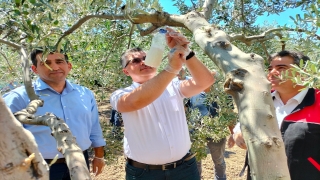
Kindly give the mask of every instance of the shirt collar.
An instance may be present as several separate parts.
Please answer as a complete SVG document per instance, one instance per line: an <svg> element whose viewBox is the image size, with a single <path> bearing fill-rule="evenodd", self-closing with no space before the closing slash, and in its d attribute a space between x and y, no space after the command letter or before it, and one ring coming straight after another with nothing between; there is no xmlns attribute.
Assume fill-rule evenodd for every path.
<svg viewBox="0 0 320 180"><path fill-rule="evenodd" d="M34 84L34 89L39 91L47 89L50 89L54 91L54 89L53 89L40 78L36 78L38 79L34 82L33 86ZM73 90L74 88L72 84L67 80L66 81L66 87L64 88L64 92L69 92Z"/></svg>
<svg viewBox="0 0 320 180"><path fill-rule="evenodd" d="M133 84L132 85L136 88L140 86L141 84L133 81Z"/></svg>
<svg viewBox="0 0 320 180"><path fill-rule="evenodd" d="M297 104L300 104L306 95L308 91L308 88L306 88L304 89L296 95L290 99L289 98L289 102L291 100L295 100L299 103ZM272 97L276 98L276 99L281 101L282 103L282 101L278 92L277 91L273 91L275 92L272 92Z"/></svg>

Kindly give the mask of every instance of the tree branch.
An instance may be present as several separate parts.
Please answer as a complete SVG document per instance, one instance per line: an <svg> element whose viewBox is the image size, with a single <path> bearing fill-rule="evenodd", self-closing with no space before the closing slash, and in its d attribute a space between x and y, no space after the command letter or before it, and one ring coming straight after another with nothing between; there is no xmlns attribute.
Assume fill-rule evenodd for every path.
<svg viewBox="0 0 320 180"><path fill-rule="evenodd" d="M276 36L278 36L281 40L282 36L281 31L289 31L302 32L306 32L313 33L309 31L302 29L297 29L289 28L283 27L285 28L276 28L268 30L259 35L251 36L249 36L247 37L242 34L233 34L229 35L230 39L230 43L231 42L235 40L238 40L244 43L249 46L253 43L256 42L261 42L269 40ZM320 36L316 34L313 34L313 36L319 40L320 40Z"/></svg>
<svg viewBox="0 0 320 180"><path fill-rule="evenodd" d="M299 29L289 28L282 28L285 30L289 31L304 32L306 33L307 32L311 34L313 35L311 36L315 36L313 37L317 38L317 40L320 40L320 36L314 33L307 30L298 28Z"/></svg>
<svg viewBox="0 0 320 180"><path fill-rule="evenodd" d="M156 24L160 27L165 25L179 27L185 27L183 23L183 20L176 15L171 15L165 12L160 12L156 12L151 14L140 14L129 16L124 14L120 15L108 14L87 15L78 20L75 24L66 31L65 31L56 44L56 46L60 43L62 39L72 33L77 29L82 26L85 22L93 18L107 19L112 20L129 20L134 24L138 24L149 23Z"/></svg>
<svg viewBox="0 0 320 180"><path fill-rule="evenodd" d="M213 6L217 4L217 0L205 0L204 4L203 5L203 9L202 11L205 18L206 20L207 18L207 20L211 18L213 9Z"/></svg>
<svg viewBox="0 0 320 180"><path fill-rule="evenodd" d="M47 113L44 115L36 116L32 113L35 113L37 108L43 105L43 101L39 100L35 100L30 102L30 104L24 109L15 113L15 117L21 122L25 124L40 125L44 125L50 127L52 136L56 139L57 143L57 147L58 151L62 153L66 160L66 163L69 169L72 179L90 179L90 174L86 165L85 159L82 151L78 145L77 146L76 140L73 136L70 130L64 120L59 118L51 113Z"/></svg>
<svg viewBox="0 0 320 180"><path fill-rule="evenodd" d="M147 35L151 33L158 28L160 27L153 25L151 26L146 29L141 29L140 31L140 35L143 36Z"/></svg>
<svg viewBox="0 0 320 180"><path fill-rule="evenodd" d="M135 25L136 24L132 24L129 35L129 40L127 49L129 49L131 44L131 38L132 40L131 36L132 36Z"/></svg>
<svg viewBox="0 0 320 180"><path fill-rule="evenodd" d="M21 60L23 71L24 77L23 75L25 88L29 98L31 101L39 98L35 93L35 92L32 86L32 81L30 75L30 68L28 56L25 49L22 47L21 46L20 52L21 56Z"/></svg>
<svg viewBox="0 0 320 180"><path fill-rule="evenodd" d="M21 46L17 44L10 41L4 40L5 39L0 39L0 43L2 43L12 47L16 49L16 50L20 50L21 48Z"/></svg>
<svg viewBox="0 0 320 180"><path fill-rule="evenodd" d="M244 34L246 29L245 26L246 24L244 12L244 4L243 0L241 0L241 18L243 22L243 28L242 26L243 32Z"/></svg>
<svg viewBox="0 0 320 180"><path fill-rule="evenodd" d="M269 53L267 50L267 49L264 42L261 42L262 47L266 55L266 57L269 57L270 54Z"/></svg>
<svg viewBox="0 0 320 180"><path fill-rule="evenodd" d="M6 56L4 56L6 55L1 52L0 53L2 56L3 56L7 63L9 67L10 71L13 71L13 68L10 64Z"/></svg>
<svg viewBox="0 0 320 180"><path fill-rule="evenodd" d="M238 40L244 43L249 46L253 43L256 42L261 42L269 40L273 38L274 38L274 36L282 37L282 34L279 32L284 30L283 29L277 28L275 29L271 29L266 31L259 35L251 36L246 37L245 35L241 34L233 34L229 35L230 41L231 42L237 40Z"/></svg>

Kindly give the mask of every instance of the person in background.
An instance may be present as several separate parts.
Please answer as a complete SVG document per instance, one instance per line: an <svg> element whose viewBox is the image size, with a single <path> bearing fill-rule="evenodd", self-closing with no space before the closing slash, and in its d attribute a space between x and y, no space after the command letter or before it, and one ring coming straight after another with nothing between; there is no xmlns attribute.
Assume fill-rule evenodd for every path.
<svg viewBox="0 0 320 180"><path fill-rule="evenodd" d="M43 51L39 49L36 49L31 52L32 69L39 77L33 84L34 91L44 102L44 106L37 109L36 115L43 115L48 111L63 119L69 127L79 146L83 151L88 168L89 168L89 158L87 149L93 147L95 155L92 162L92 166L93 172L99 175L102 171L105 164L104 159L104 147L106 144L102 134L102 131L100 126L97 105L93 93L85 87L70 83L66 78L72 67L67 55L57 52L53 52L49 53L44 61L41 60ZM45 126L23 124L23 127L28 130L33 134L43 157L48 164L58 155L58 159L50 168L50 180L65 180L70 179L69 169L63 156L57 149L57 145L56 141L52 135L49 127ZM4 101L13 113L26 108L30 101L24 86L21 86L3 95ZM45 66L46 63L52 70Z"/></svg>
<svg viewBox="0 0 320 180"><path fill-rule="evenodd" d="M299 52L285 50L271 55L268 60L269 60L268 73L267 77L271 84L273 102L275 107L276 117L283 139L285 147L290 175L292 180L320 180L320 144L316 142L320 142L320 93L318 89L308 88L295 83L289 79L285 79L282 77L282 73L287 72L292 77L296 76L292 70L292 65L300 66L300 60L303 60L304 64L310 59L306 56ZM246 150L246 145L240 130L240 124L238 123L234 130L234 138L237 145ZM248 179L250 179L250 173L248 173Z"/></svg>
<svg viewBox="0 0 320 180"><path fill-rule="evenodd" d="M218 141L213 141L213 139L209 137L207 139L207 146L210 152L212 160L214 164L214 172L215 176L214 179L217 180L226 180L226 164L224 160L224 155L226 143L226 137L223 138ZM201 115L201 118L206 116L210 116L212 118L218 115L218 104L215 102L207 102L206 98L208 93L210 92L212 85L206 89L202 92L194 96L190 97L189 101L187 103L187 111L191 110L198 109ZM181 69L178 75L177 76L179 80L189 79L190 77L186 76L186 74L185 69ZM200 175L201 176L202 169L201 160L197 163ZM229 138L228 142L229 146L233 146L234 143L233 138ZM231 130L233 129L233 125L231 125L227 127ZM211 72L213 77L214 75L215 77L216 72Z"/></svg>
<svg viewBox="0 0 320 180"><path fill-rule="evenodd" d="M144 61L146 54L142 49L138 48L129 49L122 54L121 58L121 62L124 74L131 77L133 82L131 86L117 90L111 95L110 100L112 107L120 113L121 113L124 124L124 152L127 160L126 167L126 180L150 179L159 180L171 179L180 180L196 180L200 179L194 154L190 152L191 143L184 108L183 99L199 93L213 83L214 79L210 72L196 56L194 52L188 50L188 45L189 41L181 34L169 28L166 37L167 46L171 49L168 56L168 63L165 69L156 74L157 69L146 65ZM179 81L174 79L184 64L185 64L194 78L184 81ZM176 43L178 37L180 44ZM170 35L174 32L174 36Z"/></svg>

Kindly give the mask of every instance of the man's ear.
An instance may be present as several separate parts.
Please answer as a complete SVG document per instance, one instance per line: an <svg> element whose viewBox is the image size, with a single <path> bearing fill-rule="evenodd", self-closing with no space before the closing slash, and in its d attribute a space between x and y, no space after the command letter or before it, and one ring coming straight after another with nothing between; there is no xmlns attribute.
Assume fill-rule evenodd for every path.
<svg viewBox="0 0 320 180"><path fill-rule="evenodd" d="M129 76L129 72L124 68L123 67L122 71L125 75Z"/></svg>
<svg viewBox="0 0 320 180"><path fill-rule="evenodd" d="M32 65L31 68L32 69L34 73L38 74L37 71L37 67L34 65Z"/></svg>
<svg viewBox="0 0 320 180"><path fill-rule="evenodd" d="M68 66L68 69L71 70L72 68L72 64L69 62L67 62Z"/></svg>

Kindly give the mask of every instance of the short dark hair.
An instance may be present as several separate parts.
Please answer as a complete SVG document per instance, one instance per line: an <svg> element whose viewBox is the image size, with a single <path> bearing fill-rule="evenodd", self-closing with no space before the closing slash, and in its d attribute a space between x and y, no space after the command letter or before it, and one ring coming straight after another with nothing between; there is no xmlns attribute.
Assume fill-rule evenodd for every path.
<svg viewBox="0 0 320 180"><path fill-rule="evenodd" d="M294 64L300 67L300 60L303 60L304 64L308 61L310 60L310 58L302 53L302 52L288 50L285 50L278 52L270 55L268 59L268 62L271 63L271 61L278 57L284 57L288 56L293 58Z"/></svg>
<svg viewBox="0 0 320 180"><path fill-rule="evenodd" d="M120 63L124 69L125 64L126 66L127 61L126 56L131 53L134 52L143 52L143 49L139 47L134 47L136 48L129 49L122 53L121 57L120 58Z"/></svg>
<svg viewBox="0 0 320 180"><path fill-rule="evenodd" d="M30 55L31 59L33 65L37 67L37 61L36 56L39 54L43 53L43 48L35 48L31 53ZM67 54L63 53L62 49L61 51L60 49L60 53L63 54L66 61L67 62L68 62L68 58ZM53 51L49 53L52 54L58 51Z"/></svg>

